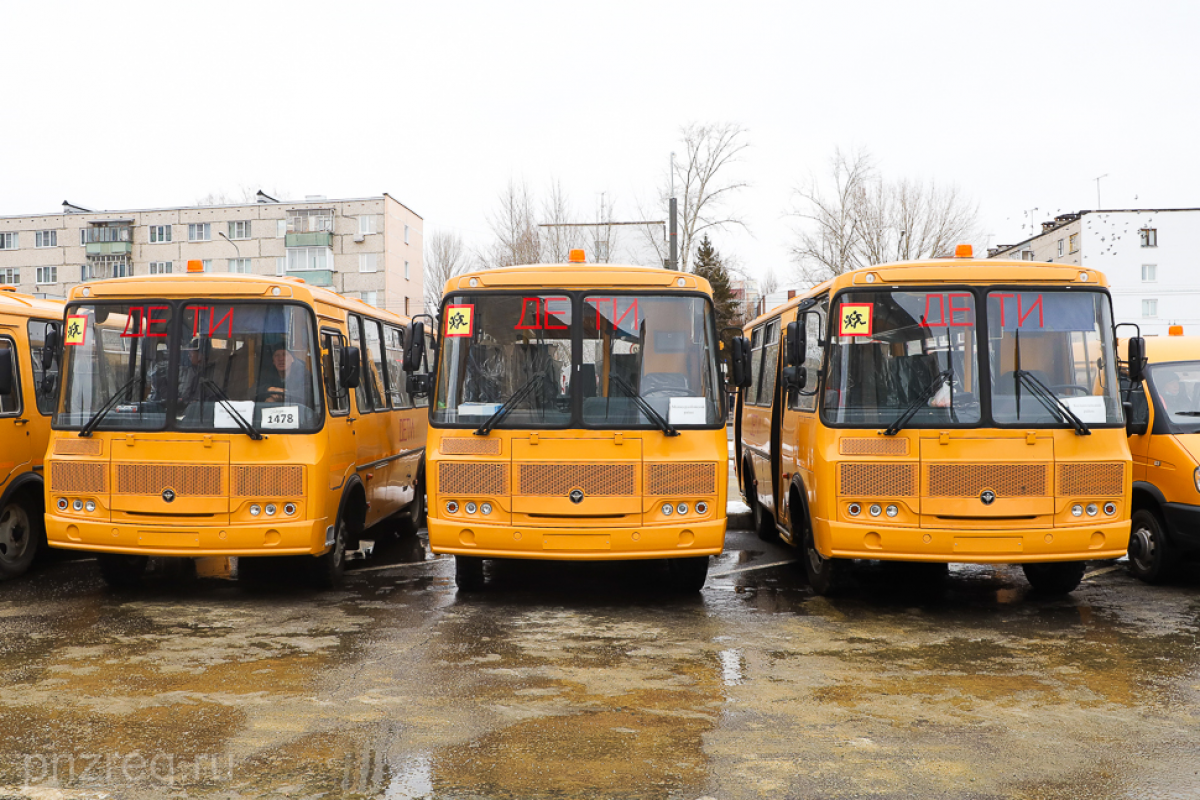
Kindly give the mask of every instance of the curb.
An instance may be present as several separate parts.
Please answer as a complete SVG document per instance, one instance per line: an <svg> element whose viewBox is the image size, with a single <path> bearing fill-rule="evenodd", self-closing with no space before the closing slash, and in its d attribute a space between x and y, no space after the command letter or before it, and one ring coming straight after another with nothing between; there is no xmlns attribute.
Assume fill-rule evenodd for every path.
<svg viewBox="0 0 1200 800"><path fill-rule="evenodd" d="M750 531L754 530L752 513L748 512L740 512L727 515L727 531Z"/></svg>

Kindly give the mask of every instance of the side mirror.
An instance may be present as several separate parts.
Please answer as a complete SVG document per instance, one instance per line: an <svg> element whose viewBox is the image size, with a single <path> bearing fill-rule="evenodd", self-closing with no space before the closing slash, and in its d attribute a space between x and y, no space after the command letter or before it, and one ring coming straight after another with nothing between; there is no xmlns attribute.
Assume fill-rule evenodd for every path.
<svg viewBox="0 0 1200 800"><path fill-rule="evenodd" d="M404 371L411 373L418 371L424 358L425 350L424 322L419 321L411 321L407 327L405 338L405 348L402 366Z"/></svg>
<svg viewBox="0 0 1200 800"><path fill-rule="evenodd" d="M1147 361L1145 354L1145 339L1138 336L1129 338L1127 348L1127 367L1129 379L1134 384L1141 382L1144 376L1144 372Z"/></svg>
<svg viewBox="0 0 1200 800"><path fill-rule="evenodd" d="M794 321L787 324L785 335L785 367L798 366L803 363L806 346L806 331L801 321Z"/></svg>
<svg viewBox="0 0 1200 800"><path fill-rule="evenodd" d="M361 364L359 347L348 346L343 349L343 361L340 376L340 383L347 389L358 388L360 381Z"/></svg>
<svg viewBox="0 0 1200 800"><path fill-rule="evenodd" d="M12 350L8 348L0 349L0 395L8 395L12 393L14 388L14 382Z"/></svg>
<svg viewBox="0 0 1200 800"><path fill-rule="evenodd" d="M792 391L801 391L805 388L807 381L807 369L803 366L786 366L781 373L783 382L785 386L785 390Z"/></svg>
<svg viewBox="0 0 1200 800"><path fill-rule="evenodd" d="M749 351L748 343L745 337L739 336L731 340L730 360L732 375L732 386L737 387L745 387L749 385L749 359L746 357Z"/></svg>
<svg viewBox="0 0 1200 800"><path fill-rule="evenodd" d="M1124 402L1123 406L1125 417L1126 436L1142 435L1146 433L1148 429L1148 421L1135 421L1133 417L1133 404L1130 402Z"/></svg>
<svg viewBox="0 0 1200 800"><path fill-rule="evenodd" d="M48 325L45 332L45 337L41 355L42 367L43 371L49 370L53 365L59 349L59 332L57 326L53 325Z"/></svg>

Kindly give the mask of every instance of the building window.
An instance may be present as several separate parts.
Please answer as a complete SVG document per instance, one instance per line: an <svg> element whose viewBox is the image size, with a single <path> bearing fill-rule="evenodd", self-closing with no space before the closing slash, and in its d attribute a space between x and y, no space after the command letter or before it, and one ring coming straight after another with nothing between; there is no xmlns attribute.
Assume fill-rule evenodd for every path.
<svg viewBox="0 0 1200 800"><path fill-rule="evenodd" d="M1065 247L1065 242L1062 238L1057 241L1057 255L1060 257L1064 255Z"/></svg>
<svg viewBox="0 0 1200 800"><path fill-rule="evenodd" d="M53 284L57 283L57 266L36 267L36 284Z"/></svg>
<svg viewBox="0 0 1200 800"><path fill-rule="evenodd" d="M149 274L153 275L172 274L173 270L173 262L169 261L153 261L149 263Z"/></svg>
<svg viewBox="0 0 1200 800"><path fill-rule="evenodd" d="M287 223L287 233L333 232L333 209L300 209L290 211Z"/></svg>
<svg viewBox="0 0 1200 800"><path fill-rule="evenodd" d="M275 274L278 276L285 276L287 271L287 256L279 256L275 258L276 264L276 270Z"/></svg>
<svg viewBox="0 0 1200 800"><path fill-rule="evenodd" d="M4 232L0 234L0 250L14 250L19 248L19 234L15 232Z"/></svg>
<svg viewBox="0 0 1200 800"><path fill-rule="evenodd" d="M369 291L361 293L363 301L372 306L377 306L377 291Z"/></svg>
<svg viewBox="0 0 1200 800"><path fill-rule="evenodd" d="M377 227L377 217L374 215L366 215L358 217L359 225L359 234L375 234L378 232Z"/></svg>
<svg viewBox="0 0 1200 800"><path fill-rule="evenodd" d="M18 285L20 281L20 273L19 268L0 268L0 285Z"/></svg>
<svg viewBox="0 0 1200 800"><path fill-rule="evenodd" d="M211 227L210 223L193 223L188 226L189 231L188 236L189 241L211 241Z"/></svg>
<svg viewBox="0 0 1200 800"><path fill-rule="evenodd" d="M359 273L373 273L377 271L377 254L373 253L363 253L359 255Z"/></svg>
<svg viewBox="0 0 1200 800"><path fill-rule="evenodd" d="M410 262L406 260L404 263L404 276L406 280L410 279Z"/></svg>
<svg viewBox="0 0 1200 800"><path fill-rule="evenodd" d="M1069 252L1072 253L1078 252L1079 248L1079 234L1078 233L1074 234L1071 234L1069 238Z"/></svg>
<svg viewBox="0 0 1200 800"><path fill-rule="evenodd" d="M288 272L331 269L332 255L330 248L311 247L305 248L288 248Z"/></svg>
<svg viewBox="0 0 1200 800"><path fill-rule="evenodd" d="M276 221L277 226L276 233L276 238L283 238L286 236L288 228L288 221L285 219L280 219Z"/></svg>
<svg viewBox="0 0 1200 800"><path fill-rule="evenodd" d="M1144 299L1142 302L1142 316L1145 318L1157 318L1157 299Z"/></svg>
<svg viewBox="0 0 1200 800"><path fill-rule="evenodd" d="M57 247L57 230L35 231L35 248L42 248Z"/></svg>
<svg viewBox="0 0 1200 800"><path fill-rule="evenodd" d="M404 225L404 240L405 244L410 244L410 229L408 225Z"/></svg>
<svg viewBox="0 0 1200 800"><path fill-rule="evenodd" d="M1032 250L1027 249L1021 252L1022 260L1027 261L1034 261L1034 254Z"/></svg>
<svg viewBox="0 0 1200 800"><path fill-rule="evenodd" d="M251 274L251 258L235 258L233 259L228 259L228 272L240 274Z"/></svg>
<svg viewBox="0 0 1200 800"><path fill-rule="evenodd" d="M1139 235L1142 248L1143 247L1157 247L1157 229L1151 228L1139 229Z"/></svg>
<svg viewBox="0 0 1200 800"><path fill-rule="evenodd" d="M404 312L405 316L410 316L410 298L406 296L404 299Z"/></svg>
<svg viewBox="0 0 1200 800"><path fill-rule="evenodd" d="M172 242L172 225L157 225L155 226L150 226L149 233L149 240L151 243Z"/></svg>
<svg viewBox="0 0 1200 800"><path fill-rule="evenodd" d="M89 257L88 262L81 267L81 280L86 281L122 277L132 274L127 256L122 255L103 255Z"/></svg>
<svg viewBox="0 0 1200 800"><path fill-rule="evenodd" d="M203 272L208 273L212 271L212 259L206 259L202 261L202 268Z"/></svg>
<svg viewBox="0 0 1200 800"><path fill-rule="evenodd" d="M1156 282L1156 265L1152 264L1144 264L1142 267L1142 282Z"/></svg>
<svg viewBox="0 0 1200 800"><path fill-rule="evenodd" d="M251 221L230 221L228 224L228 238L233 239L247 239L251 238Z"/></svg>
<svg viewBox="0 0 1200 800"><path fill-rule="evenodd" d="M80 231L80 245L91 243L132 242L132 226L124 223L110 225L104 224L91 226Z"/></svg>

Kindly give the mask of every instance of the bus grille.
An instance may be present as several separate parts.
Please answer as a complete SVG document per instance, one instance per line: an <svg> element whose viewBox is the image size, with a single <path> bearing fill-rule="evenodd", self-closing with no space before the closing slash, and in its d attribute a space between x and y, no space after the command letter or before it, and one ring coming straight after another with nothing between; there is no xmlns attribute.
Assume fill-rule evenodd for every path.
<svg viewBox="0 0 1200 800"><path fill-rule="evenodd" d="M55 440L54 453L58 455L80 455L97 456L101 454L103 440L88 438L67 438Z"/></svg>
<svg viewBox="0 0 1200 800"><path fill-rule="evenodd" d="M1044 464L929 464L928 469L928 497L977 497L986 490L992 490L1001 498L1047 496L1047 470Z"/></svg>
<svg viewBox="0 0 1200 800"><path fill-rule="evenodd" d="M303 466L289 465L287 466L231 466L231 494L236 497L291 497L303 495Z"/></svg>
<svg viewBox="0 0 1200 800"><path fill-rule="evenodd" d="M658 496L675 495L709 495L716 494L716 463L646 463L644 472L645 494Z"/></svg>
<svg viewBox="0 0 1200 800"><path fill-rule="evenodd" d="M1063 463L1058 465L1058 496L1094 496L1119 497L1123 494L1125 469L1123 463Z"/></svg>
<svg viewBox="0 0 1200 800"><path fill-rule="evenodd" d="M107 464L103 462L86 462L52 461L51 466L51 490L55 492L104 494L108 492L107 481Z"/></svg>
<svg viewBox="0 0 1200 800"><path fill-rule="evenodd" d="M918 472L916 464L883 464L850 462L840 464L840 492L842 496L861 497L913 497L917 496Z"/></svg>
<svg viewBox="0 0 1200 800"><path fill-rule="evenodd" d="M439 491L444 494L481 495L489 495L496 496L509 494L509 466L505 463L474 463L440 462L438 475Z"/></svg>
<svg viewBox="0 0 1200 800"><path fill-rule="evenodd" d="M909 454L909 440L905 438L882 437L874 438L842 438L839 443L839 454L849 456L903 456Z"/></svg>
<svg viewBox="0 0 1200 800"><path fill-rule="evenodd" d="M631 463L609 464L586 464L526 463L518 465L519 487L518 493L522 495L545 496L566 496L574 489L581 489L586 496L633 496L636 492L636 465Z"/></svg>
<svg viewBox="0 0 1200 800"><path fill-rule="evenodd" d="M501 440L497 438L468 437L448 437L442 439L440 443L440 453L448 455L501 455Z"/></svg>
<svg viewBox="0 0 1200 800"><path fill-rule="evenodd" d="M151 464L119 463L115 465L116 494L137 495L156 495L170 487L179 497L215 497L224 495L222 467L216 465L192 464Z"/></svg>

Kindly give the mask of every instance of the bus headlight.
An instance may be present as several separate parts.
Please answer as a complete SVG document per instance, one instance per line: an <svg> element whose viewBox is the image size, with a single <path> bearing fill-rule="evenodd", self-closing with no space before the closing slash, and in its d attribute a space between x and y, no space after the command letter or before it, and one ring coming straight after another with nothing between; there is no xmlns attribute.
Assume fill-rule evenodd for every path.
<svg viewBox="0 0 1200 800"><path fill-rule="evenodd" d="M80 499L75 499L72 503L73 510L77 512L82 510L83 506L83 501Z"/></svg>
<svg viewBox="0 0 1200 800"><path fill-rule="evenodd" d="M250 516L256 517L260 515L262 510L258 504L252 504L249 509Z"/></svg>
<svg viewBox="0 0 1200 800"><path fill-rule="evenodd" d="M64 498L59 498L56 503L58 510L62 511L66 511L69 507L69 502Z"/></svg>
<svg viewBox="0 0 1200 800"><path fill-rule="evenodd" d="M480 510L482 514L486 515L490 515L493 509L492 504L485 502L480 505Z"/></svg>
<svg viewBox="0 0 1200 800"><path fill-rule="evenodd" d="M96 504L93 500L88 500L85 504L85 510L89 513L93 513L96 509Z"/></svg>
<svg viewBox="0 0 1200 800"><path fill-rule="evenodd" d="M1198 466L1194 472L1194 482L1198 491L1200 491L1200 468Z"/></svg>
<svg viewBox="0 0 1200 800"><path fill-rule="evenodd" d="M872 517L878 517L882 511L882 507L878 504L872 504L869 508L869 512Z"/></svg>
<svg viewBox="0 0 1200 800"><path fill-rule="evenodd" d="M1071 507L1071 512L1073 516L1078 517L1082 516L1083 512L1083 506L1080 504L1076 504Z"/></svg>
<svg viewBox="0 0 1200 800"><path fill-rule="evenodd" d="M664 503L661 508L661 513L665 516L670 516L674 512L674 508L672 504L668 503Z"/></svg>
<svg viewBox="0 0 1200 800"><path fill-rule="evenodd" d="M465 509L468 514L475 514L477 510L477 506L475 502L467 502Z"/></svg>
<svg viewBox="0 0 1200 800"><path fill-rule="evenodd" d="M277 511L277 507L272 503L266 505L265 510L266 515L270 516L274 516Z"/></svg>
<svg viewBox="0 0 1200 800"><path fill-rule="evenodd" d="M898 514L898 507L893 504L889 504L886 508L886 515L890 518L895 518Z"/></svg>
<svg viewBox="0 0 1200 800"><path fill-rule="evenodd" d="M687 503L680 502L676 509L678 514L683 515L687 514L689 510L689 507Z"/></svg>
<svg viewBox="0 0 1200 800"><path fill-rule="evenodd" d="M1086 508L1086 513L1090 516L1096 516L1098 512L1098 506L1094 503L1089 503Z"/></svg>

